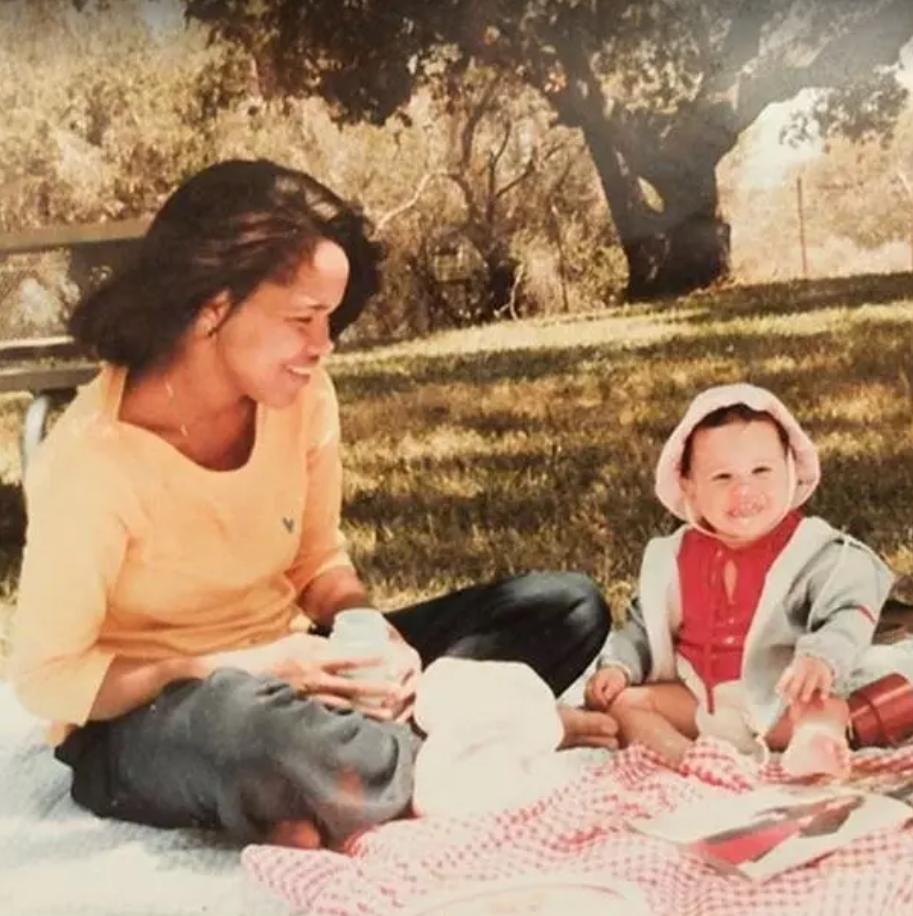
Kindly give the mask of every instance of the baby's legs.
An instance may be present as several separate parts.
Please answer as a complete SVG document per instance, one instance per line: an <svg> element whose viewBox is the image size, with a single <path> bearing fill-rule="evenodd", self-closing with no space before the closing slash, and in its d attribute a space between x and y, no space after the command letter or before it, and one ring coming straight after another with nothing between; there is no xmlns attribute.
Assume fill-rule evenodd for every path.
<svg viewBox="0 0 913 916"><path fill-rule="evenodd" d="M679 764L697 736L695 717L697 702L690 690L683 684L676 682L667 682L625 688L613 702L609 711L618 723L620 734L624 745L638 742L656 752L673 765Z"/></svg>
<svg viewBox="0 0 913 916"><path fill-rule="evenodd" d="M831 696L824 698L818 698L806 703L794 702L768 735L766 740L772 749L781 750L785 748L781 762L785 770L793 776L827 775L839 777L847 776L850 765L850 755L847 737L849 713L846 701L838 697Z"/></svg>

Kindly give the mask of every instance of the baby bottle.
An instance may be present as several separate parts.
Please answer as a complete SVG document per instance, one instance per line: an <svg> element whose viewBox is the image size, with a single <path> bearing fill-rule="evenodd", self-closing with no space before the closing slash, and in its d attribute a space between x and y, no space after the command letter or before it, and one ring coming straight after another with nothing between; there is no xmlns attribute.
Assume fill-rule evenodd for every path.
<svg viewBox="0 0 913 916"><path fill-rule="evenodd" d="M386 657L389 645L389 630L383 614L376 610L367 608L358 608L338 612L333 619L333 626L329 638L330 647L335 655L350 657ZM344 672L345 676L360 680L382 682L388 680L388 672L386 662L382 661L375 665L356 667ZM360 702L367 704L380 702L377 698L363 698Z"/></svg>

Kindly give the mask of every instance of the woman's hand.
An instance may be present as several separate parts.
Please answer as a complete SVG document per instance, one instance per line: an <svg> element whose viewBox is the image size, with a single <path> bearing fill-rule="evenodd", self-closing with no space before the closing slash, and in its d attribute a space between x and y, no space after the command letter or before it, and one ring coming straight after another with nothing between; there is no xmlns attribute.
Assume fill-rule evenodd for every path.
<svg viewBox="0 0 913 916"><path fill-rule="evenodd" d="M402 685L389 681L361 680L350 675L358 670L383 664L387 659L378 657L331 655L327 638L301 633L294 633L270 643L246 649L232 650L210 656L211 668L234 667L255 674L269 674L287 682L302 694L337 708L355 708L372 717L383 720L398 718L405 699Z"/></svg>
<svg viewBox="0 0 913 916"><path fill-rule="evenodd" d="M419 654L388 621L390 643L386 655L387 668L391 679L398 687L400 697L399 706L396 712L396 721L405 721L411 716L414 705L416 689L422 670L422 663Z"/></svg>
<svg viewBox="0 0 913 916"><path fill-rule="evenodd" d="M833 670L824 660L810 656L798 655L784 671L775 688L777 693L790 704L799 702L808 703L817 695L823 698L830 694L833 683Z"/></svg>

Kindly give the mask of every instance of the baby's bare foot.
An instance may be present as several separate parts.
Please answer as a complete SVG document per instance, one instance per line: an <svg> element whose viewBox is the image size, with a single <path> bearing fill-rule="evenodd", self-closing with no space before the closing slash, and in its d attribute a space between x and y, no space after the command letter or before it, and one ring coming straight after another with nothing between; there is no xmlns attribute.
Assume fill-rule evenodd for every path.
<svg viewBox="0 0 913 916"><path fill-rule="evenodd" d="M686 738L670 740L664 736L656 736L655 740L644 741L645 745L659 755L665 765L673 769L678 769L682 764L688 752L693 746L694 742Z"/></svg>
<svg viewBox="0 0 913 916"><path fill-rule="evenodd" d="M797 729L782 756L781 764L786 772L795 777L822 775L844 778L850 773L850 753L846 736L840 730L815 724L803 726Z"/></svg>
<svg viewBox="0 0 913 916"><path fill-rule="evenodd" d="M557 709L564 728L564 736L558 748L585 746L618 748L617 723L613 717L603 712L586 710L559 703Z"/></svg>

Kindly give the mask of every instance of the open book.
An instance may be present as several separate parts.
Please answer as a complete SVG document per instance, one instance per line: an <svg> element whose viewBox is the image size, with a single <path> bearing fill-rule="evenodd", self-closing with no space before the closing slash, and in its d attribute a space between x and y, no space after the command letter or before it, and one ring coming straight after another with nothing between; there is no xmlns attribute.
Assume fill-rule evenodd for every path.
<svg viewBox="0 0 913 916"><path fill-rule="evenodd" d="M663 815L631 822L633 828L646 834L680 844L688 851L723 871L757 881L763 881L786 870L818 858L846 845L860 837L887 828L897 828L913 817L913 774L888 778L883 773L880 779L827 785L795 785L760 788L743 794L704 799Z"/></svg>

